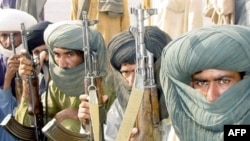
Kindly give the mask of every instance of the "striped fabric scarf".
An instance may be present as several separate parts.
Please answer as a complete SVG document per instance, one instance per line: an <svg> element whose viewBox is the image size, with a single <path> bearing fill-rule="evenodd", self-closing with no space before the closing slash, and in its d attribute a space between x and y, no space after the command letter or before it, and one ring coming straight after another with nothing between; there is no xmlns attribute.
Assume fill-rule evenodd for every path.
<svg viewBox="0 0 250 141"><path fill-rule="evenodd" d="M250 77L247 77L227 90L214 102L208 102L202 94L189 86L191 79L191 75L199 71L207 69L211 69L230 70L240 72L246 72L246 75L249 75L250 67L250 31L248 27L233 25L216 26L208 27L193 31L181 36L169 44L168 47L163 50L160 77L170 118L172 119L173 126L181 141L222 141L224 136L224 125L231 124L250 124Z"/></svg>

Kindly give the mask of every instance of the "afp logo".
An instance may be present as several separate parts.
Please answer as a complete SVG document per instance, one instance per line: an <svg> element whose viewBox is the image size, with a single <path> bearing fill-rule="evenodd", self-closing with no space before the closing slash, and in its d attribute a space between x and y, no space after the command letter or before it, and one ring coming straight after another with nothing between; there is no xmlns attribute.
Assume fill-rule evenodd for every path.
<svg viewBox="0 0 250 141"><path fill-rule="evenodd" d="M229 140L231 141L232 139L234 140L245 141L249 141L250 139L250 125L224 125L224 141L229 141Z"/></svg>

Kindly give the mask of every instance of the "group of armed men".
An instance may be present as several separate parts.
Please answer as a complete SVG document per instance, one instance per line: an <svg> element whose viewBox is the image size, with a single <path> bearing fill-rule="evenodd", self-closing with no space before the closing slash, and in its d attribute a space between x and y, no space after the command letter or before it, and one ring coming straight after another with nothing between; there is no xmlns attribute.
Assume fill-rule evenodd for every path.
<svg viewBox="0 0 250 141"><path fill-rule="evenodd" d="M4 124L5 117L10 114L19 123L24 127L31 127L35 134L34 140L40 141L47 140L64 140L43 135L50 131L43 130L46 124L53 120L73 135L84 135L82 140L97 140L97 132L100 140L111 141L120 140L120 137L130 141L138 140L171 141L222 141L224 136L224 125L244 124L250 125L250 117L250 80L248 76L250 72L250 27L238 25L214 25L192 30L172 40L170 36L156 26L140 26L134 29L130 28L113 36L106 46L102 34L92 27L90 19L62 21L53 23L48 21L37 22L35 18L25 12L13 9L2 9L0 13L0 64L0 87L0 120L2 121L0 129L0 141L24 140ZM133 128L129 128L128 135L121 130L126 129L123 125L124 120L128 121L131 115ZM139 106L134 117L131 107L138 102ZM147 93L148 83L157 90L150 89ZM152 80L144 81L147 76ZM96 129L95 125L104 127ZM142 123L148 119L150 123ZM68 138L61 133L61 137ZM98 115L98 121L94 118Z"/></svg>

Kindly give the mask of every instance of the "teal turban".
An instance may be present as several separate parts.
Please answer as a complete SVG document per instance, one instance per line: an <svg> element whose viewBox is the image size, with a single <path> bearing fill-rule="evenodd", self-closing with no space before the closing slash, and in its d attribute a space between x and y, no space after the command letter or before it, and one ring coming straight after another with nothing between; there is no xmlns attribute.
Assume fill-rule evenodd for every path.
<svg viewBox="0 0 250 141"><path fill-rule="evenodd" d="M202 94L189 86L191 79L191 75L199 71L207 69L213 69L228 70L240 72L245 72L249 76L250 66L250 28L236 25L216 25L218 26L206 27L189 32L179 37L168 45L163 51L162 56L162 60L160 74L160 80L162 85L169 114L174 128L181 141L222 141L224 136L223 131L224 131L223 126L229 124L250 124L250 78L246 77L238 83L231 87L226 91L214 102L208 102Z"/></svg>
<svg viewBox="0 0 250 141"><path fill-rule="evenodd" d="M59 47L69 49L83 51L83 38L82 27L83 29L82 21L63 21L49 25L44 32L44 37L45 43L48 47L49 53L49 68L52 79L54 83L61 91L67 95L72 96L78 96L84 93L84 91L85 63L80 64L76 67L69 69L65 69L61 68L55 63L53 50L55 47ZM107 60L106 49L103 37L99 32L93 29L89 28L88 33L89 31L89 43L91 52L94 52L98 54L99 72L100 76L104 77L107 73Z"/></svg>

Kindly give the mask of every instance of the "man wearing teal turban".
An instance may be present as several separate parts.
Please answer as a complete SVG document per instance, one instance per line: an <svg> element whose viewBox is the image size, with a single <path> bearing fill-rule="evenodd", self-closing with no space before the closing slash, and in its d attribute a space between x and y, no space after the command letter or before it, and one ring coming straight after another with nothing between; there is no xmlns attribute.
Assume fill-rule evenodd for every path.
<svg viewBox="0 0 250 141"><path fill-rule="evenodd" d="M246 27L234 25L219 25L217 26L207 27L189 32L181 36L172 42L163 50L160 74L160 78L165 97L167 107L175 132L181 141L222 141L224 136L224 125L245 124L250 124L250 108L249 104L250 98L250 78L248 76L250 72L250 31L249 27Z"/></svg>
<svg viewBox="0 0 250 141"><path fill-rule="evenodd" d="M83 50L84 46L83 41L83 34L82 30L83 26L82 21L63 21L58 23L50 24L44 32L44 41L48 48L49 54L49 69L51 76L52 81L50 81L47 94L42 94L42 101L44 105L44 109L49 110L45 112L49 119L56 118L63 126L72 131L79 133L80 123L77 117L77 112L80 101L78 95L85 93L84 86L85 70L85 66ZM97 31L91 28L88 28L89 37L89 41L90 51L97 53L98 57L99 67L99 76L105 77L107 73L107 66L106 49L104 41L102 35ZM25 98L20 105L16 115L16 119L21 123L28 124L29 120L27 117L27 112L26 113L23 111L27 111L27 100ZM22 76L22 78L32 73L30 63L25 62L25 59L21 60L21 64L19 69L24 69Z"/></svg>

